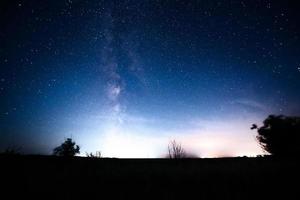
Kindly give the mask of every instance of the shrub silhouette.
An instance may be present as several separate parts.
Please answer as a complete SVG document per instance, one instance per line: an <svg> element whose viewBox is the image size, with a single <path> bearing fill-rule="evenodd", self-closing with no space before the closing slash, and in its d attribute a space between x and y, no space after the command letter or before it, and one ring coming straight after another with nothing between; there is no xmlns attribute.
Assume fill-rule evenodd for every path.
<svg viewBox="0 0 300 200"><path fill-rule="evenodd" d="M187 156L186 152L185 151L181 145L181 144L178 143L174 140L170 142L168 146L168 158L173 159L186 158Z"/></svg>
<svg viewBox="0 0 300 200"><path fill-rule="evenodd" d="M251 129L257 129L258 133L257 139L262 148L269 153L275 156L300 156L300 117L289 117L281 115L277 116L271 115L263 121L263 127L259 127L255 124L252 125Z"/></svg>
<svg viewBox="0 0 300 200"><path fill-rule="evenodd" d="M88 153L87 151L86 153L86 157L97 158L101 158L102 156L101 152L100 151L96 151L95 155L93 152Z"/></svg>
<svg viewBox="0 0 300 200"><path fill-rule="evenodd" d="M61 156L70 157L75 156L75 155L80 153L80 147L74 142L73 142L71 138L67 138L64 143L63 143L59 146L54 149L53 152L54 155Z"/></svg>
<svg viewBox="0 0 300 200"><path fill-rule="evenodd" d="M19 147L9 147L5 149L5 151L0 154L7 155L21 155L21 148Z"/></svg>

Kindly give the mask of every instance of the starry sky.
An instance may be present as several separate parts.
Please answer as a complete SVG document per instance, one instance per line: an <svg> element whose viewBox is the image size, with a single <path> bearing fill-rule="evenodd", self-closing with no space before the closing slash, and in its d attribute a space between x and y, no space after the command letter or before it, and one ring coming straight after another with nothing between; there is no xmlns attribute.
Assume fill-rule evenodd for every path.
<svg viewBox="0 0 300 200"><path fill-rule="evenodd" d="M112 157L161 157L165 155L169 141L176 139L187 151L202 157L237 156L252 156L263 153L255 139L256 132L249 130L252 123L260 123L270 114L300 115L300 21L299 5L294 1L248 0L239 1L231 0L190 1L160 0L113 1L71 0L47 1L31 0L1 0L0 8L0 150L10 147L20 147L24 153L51 154L53 148L61 143L65 138L71 137L81 146L81 156L88 152L101 151L103 156Z"/></svg>

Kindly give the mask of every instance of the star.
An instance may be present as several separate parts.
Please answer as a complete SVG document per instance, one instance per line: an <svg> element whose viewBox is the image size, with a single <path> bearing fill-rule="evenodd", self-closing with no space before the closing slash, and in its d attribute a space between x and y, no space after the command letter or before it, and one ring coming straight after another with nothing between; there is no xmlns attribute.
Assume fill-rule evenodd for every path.
<svg viewBox="0 0 300 200"><path fill-rule="evenodd" d="M1 36L5 37L5 45L1 45L0 68L1 115L8 115L6 123L0 123L0 130L11 128L18 131L16 138L30 131L32 138L41 138L41 144L51 136L55 143L69 133L76 135L78 142L93 150L93 144L85 141L102 141L103 135L114 138L110 130L120 129L120 133L130 140L135 132L141 140L147 141L148 136L155 138L154 142L161 141L160 136L172 138L180 135L189 137L189 132L211 136L220 130L220 137L229 141L233 138L226 138L226 132L244 142L233 154L237 155L241 152L251 154L258 151L255 141L248 139L249 124L262 122L263 117L273 113L277 114L300 113L295 107L300 107L300 94L297 90L300 83L300 61L296 59L300 43L300 28L298 24L300 13L295 12L300 7L294 7L287 1L256 1L250 5L244 0L237 3L221 0L204 5L191 1L185 4L180 1L153 1L149 2L127 1L99 2L87 0L82 3L73 0L53 1L45 8L39 4L18 0L4 12L0 12L2 23ZM195 120L203 122L203 129L199 130L194 124ZM49 123L49 118L52 124L43 129L40 125ZM37 124L30 129L23 124ZM208 150L207 155L212 155L215 150ZM109 154L118 150L119 143ZM210 146L219 146L213 140ZM29 147L34 144L27 142L25 146ZM50 132L42 137L41 132ZM1 134L0 143L5 143ZM153 152L164 153L152 148ZM250 146L254 147L248 150L243 148ZM237 127L231 130L228 126ZM26 143L19 138L20 143Z"/></svg>

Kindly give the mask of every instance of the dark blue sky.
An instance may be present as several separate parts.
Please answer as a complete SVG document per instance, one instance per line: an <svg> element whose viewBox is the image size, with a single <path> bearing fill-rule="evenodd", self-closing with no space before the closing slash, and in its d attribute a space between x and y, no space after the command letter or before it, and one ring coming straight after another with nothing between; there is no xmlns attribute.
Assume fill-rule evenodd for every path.
<svg viewBox="0 0 300 200"><path fill-rule="evenodd" d="M292 1L164 1L85 1L81 0L53 1L10 1L6 0L0 2L0 64L1 68L0 81L1 106L0 111L0 148L21 147L24 152L35 153L48 153L66 137L73 137L82 148L82 152L101 150L104 156L129 157L156 157L163 154L169 140L175 139L181 142L186 149L203 156L242 155L254 155L261 152L255 140L255 133L249 130L252 123L259 123L270 114L300 115L300 54L299 5Z"/></svg>

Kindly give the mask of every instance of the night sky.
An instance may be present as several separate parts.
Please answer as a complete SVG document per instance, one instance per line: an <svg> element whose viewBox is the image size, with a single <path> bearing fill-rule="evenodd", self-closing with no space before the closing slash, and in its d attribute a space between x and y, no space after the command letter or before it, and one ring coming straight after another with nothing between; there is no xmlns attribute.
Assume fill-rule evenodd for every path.
<svg viewBox="0 0 300 200"><path fill-rule="evenodd" d="M103 156L112 157L161 157L166 153L168 142L173 139L181 143L186 150L202 157L257 155L263 153L255 139L256 132L250 130L252 122L260 124L270 114L300 115L300 6L291 1L252 0L236 1L231 0L205 1L150 1L145 0L127 1L53 0L43 1L35 0L1 0L0 11L0 150L10 147L20 147L24 153L50 154L53 148L61 143L65 138L72 137L81 147L81 156L88 152L101 151Z"/></svg>

